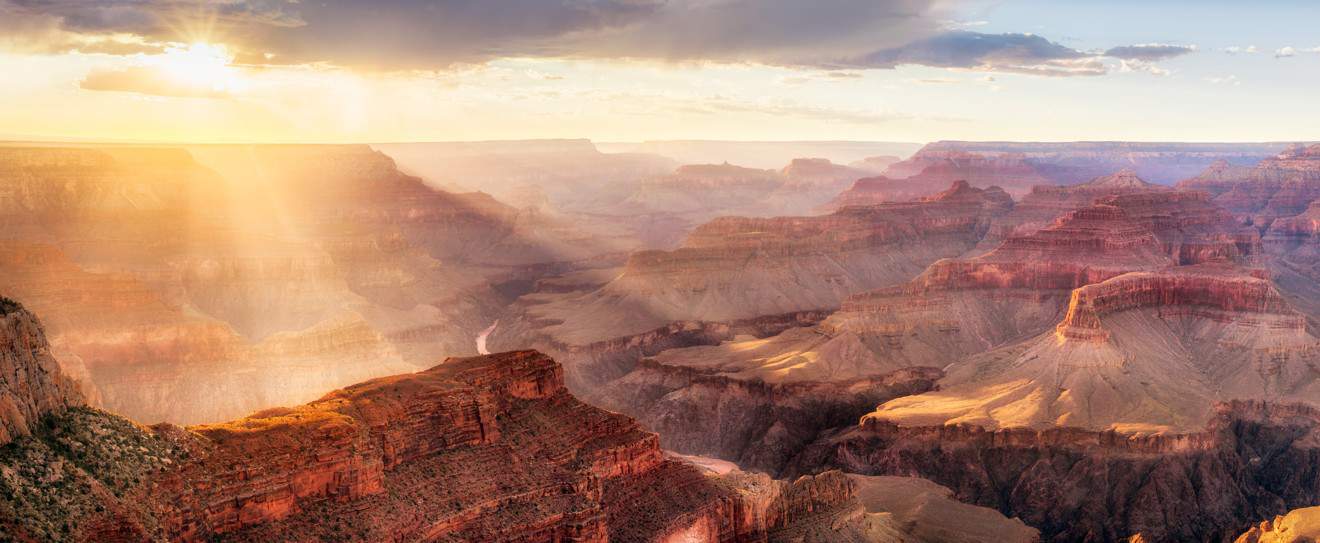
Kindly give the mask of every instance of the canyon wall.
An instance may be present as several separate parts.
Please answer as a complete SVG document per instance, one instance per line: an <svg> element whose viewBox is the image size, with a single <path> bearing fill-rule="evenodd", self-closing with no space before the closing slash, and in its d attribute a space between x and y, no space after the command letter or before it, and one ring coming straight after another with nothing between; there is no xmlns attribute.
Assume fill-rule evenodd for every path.
<svg viewBox="0 0 1320 543"><path fill-rule="evenodd" d="M17 303L7 298L0 297L0 447L21 436L30 435L42 418L48 415L58 414L71 407L83 405L85 401L74 382L64 375L51 353L42 328L34 316Z"/></svg>
<svg viewBox="0 0 1320 543"><path fill-rule="evenodd" d="M858 473L921 476L952 488L960 499L1019 517L1042 532L1043 541L1121 541L1139 533L1145 541L1208 541L1232 538L1259 521L1320 500L1320 476L1313 467L1320 458L1320 413L1310 407L1249 402L1232 402L1219 405L1208 427L1202 432L1141 437L1071 428L987 430L973 425L905 427L870 418L857 427L843 429L804 452L795 462L796 472L835 468Z"/></svg>

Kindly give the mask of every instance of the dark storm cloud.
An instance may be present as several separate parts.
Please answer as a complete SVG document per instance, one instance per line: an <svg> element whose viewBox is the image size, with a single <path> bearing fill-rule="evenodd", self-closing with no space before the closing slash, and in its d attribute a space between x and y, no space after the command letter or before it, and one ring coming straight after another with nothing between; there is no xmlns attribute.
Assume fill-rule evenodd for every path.
<svg viewBox="0 0 1320 543"><path fill-rule="evenodd" d="M271 64L321 63L379 70L434 69L507 57L550 57L735 62L829 69L891 68L905 64L1051 75L1093 75L1107 72L1100 53L1085 53L1031 34L988 34L949 30L950 0L339 0L113 0L97 2L66 0L0 0L1 32L22 23L31 34L53 41L52 33L78 37L86 50L87 36L130 34L145 45L202 40L225 42L242 63ZM1174 56L1162 46L1130 46L1111 49L1114 58L1144 60ZM50 50L75 50L68 42L48 46Z"/></svg>
<svg viewBox="0 0 1320 543"><path fill-rule="evenodd" d="M1157 61L1184 55L1194 52L1196 48L1192 46L1161 44L1138 44L1140 45L1123 46L1111 48L1104 52L1105 56L1126 60Z"/></svg>

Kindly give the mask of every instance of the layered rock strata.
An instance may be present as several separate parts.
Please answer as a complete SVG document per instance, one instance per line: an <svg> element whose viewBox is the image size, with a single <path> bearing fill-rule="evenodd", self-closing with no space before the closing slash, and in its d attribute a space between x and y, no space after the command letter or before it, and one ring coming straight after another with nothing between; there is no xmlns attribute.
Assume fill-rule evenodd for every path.
<svg viewBox="0 0 1320 543"><path fill-rule="evenodd" d="M1261 161L1253 167L1238 166L1222 161L1214 163L1198 176L1183 180L1177 185L1181 188L1207 191L1215 196L1215 202L1232 212L1251 217L1258 225L1265 227L1275 218L1296 215L1303 212L1311 202L1320 197L1320 145L1297 145L1274 156Z"/></svg>
<svg viewBox="0 0 1320 543"><path fill-rule="evenodd" d="M1305 318L1294 310L1270 282L1227 264L1171 268L1167 270L1129 273L1072 290L1067 313L1057 327L1030 339L971 356L949 367L940 391L894 400L883 405L871 416L911 426L971 423L993 428L1069 426L1137 433L1192 430L1205 423L1215 400L1247 399L1314 401L1319 382L1314 371L1320 345L1308 330Z"/></svg>
<svg viewBox="0 0 1320 543"><path fill-rule="evenodd" d="M959 182L941 194L916 202L846 209L828 216L759 218L726 217L707 223L692 233L682 248L672 251L647 251L634 254L619 276L601 288L585 294L563 295L548 294L523 297L523 326L532 330L525 338L541 335L555 342L578 345L645 332L675 321L723 321L833 307L851 293L907 281L932 261L966 252L985 233L990 217L1010 207L1012 202L1000 191L976 189Z"/></svg>
<svg viewBox="0 0 1320 543"><path fill-rule="evenodd" d="M740 471L711 473L695 464L662 456L656 435L642 430L634 420L580 403L564 389L561 367L546 356L530 351L451 360L427 371L378 379L343 389L302 407L270 409L233 422L182 428L166 424L147 429L113 415L85 407L41 412L42 424L1 451L0 537L20 541L398 541L727 541L870 541L876 533L911 534L859 498L857 478L831 471L786 482ZM986 518L1028 541L1032 533L1006 519ZM891 483L868 481L868 493L892 494ZM918 518L920 513L905 509L904 518Z"/></svg>
<svg viewBox="0 0 1320 543"><path fill-rule="evenodd" d="M30 435L44 416L60 414L68 408L83 405L85 401L73 381L64 375L51 353L42 329L34 316L17 303L7 298L0 297L0 447L19 437Z"/></svg>
<svg viewBox="0 0 1320 543"><path fill-rule="evenodd" d="M1073 428L989 430L976 425L905 427L874 418L842 430L808 449L796 462L796 470L840 469L857 473L920 476L951 488L959 499L1017 517L1041 531L1043 541L1124 541L1139 535L1143 541L1207 541L1231 539L1262 520L1320 500L1320 478L1312 467L1320 458L1320 413L1313 407L1252 402L1220 403L1205 430L1143 437Z"/></svg>

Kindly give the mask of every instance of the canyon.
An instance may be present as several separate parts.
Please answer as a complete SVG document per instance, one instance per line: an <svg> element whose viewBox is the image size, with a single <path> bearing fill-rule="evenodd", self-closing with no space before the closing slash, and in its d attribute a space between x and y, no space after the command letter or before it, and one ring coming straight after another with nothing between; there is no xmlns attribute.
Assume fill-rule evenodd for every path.
<svg viewBox="0 0 1320 543"><path fill-rule="evenodd" d="M662 452L655 436L627 417L582 404L564 389L562 367L532 350L449 360L428 370L361 382L300 407L268 409L235 421L182 428L167 423L145 428L115 415L83 405L50 356L38 321L19 306L5 301L3 360L20 380L4 382L4 405L22 407L22 418L5 413L6 447L1 449L0 537L16 541L284 541L327 540L358 541L767 541L870 541L878 537L907 541L923 530L996 533L1008 541L1034 541L1036 531L987 509L956 503L947 489L916 479L863 477L827 472L786 481L731 469L715 470ZM929 510L957 511L980 520L978 524L940 529Z"/></svg>
<svg viewBox="0 0 1320 543"><path fill-rule="evenodd" d="M0 221L0 291L9 349L0 360L1 468L0 538L21 540L414 541L1120 541L1266 540L1305 522L1287 512L1320 503L1315 428L1320 422L1320 286L1320 193L1310 191L1320 146L1272 144L1029 144L938 142L910 157L777 155L772 166L603 152L587 141L366 145L0 146Z"/></svg>

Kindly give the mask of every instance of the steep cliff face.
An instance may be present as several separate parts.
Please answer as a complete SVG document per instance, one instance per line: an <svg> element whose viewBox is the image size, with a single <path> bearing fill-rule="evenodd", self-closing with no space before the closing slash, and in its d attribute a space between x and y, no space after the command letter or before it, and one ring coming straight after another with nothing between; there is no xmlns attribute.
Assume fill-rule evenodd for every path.
<svg viewBox="0 0 1320 543"><path fill-rule="evenodd" d="M988 430L972 425L905 427L870 418L811 447L796 462L798 472L835 468L858 473L921 476L951 488L959 499L999 510L1041 530L1043 541L1119 541L1140 533L1144 541L1211 541L1233 537L1259 521L1320 500L1320 478L1312 467L1320 457L1320 413L1309 407L1251 402L1232 402L1218 406L1207 428L1199 432L1140 437L1070 428Z"/></svg>
<svg viewBox="0 0 1320 543"><path fill-rule="evenodd" d="M58 364L52 356L43 331L35 317L18 304L7 298L0 297L0 446L9 443L18 437L30 435L43 416L61 413L68 408L85 404L74 383L62 373Z"/></svg>
<svg viewBox="0 0 1320 543"><path fill-rule="evenodd" d="M270 409L230 423L179 428L167 424L147 429L110 414L86 408L51 414L37 431L1 452L0 535L12 540L95 541L399 541L708 541L757 542L792 536L802 541L863 541L875 529L877 511L859 499L857 479L833 471L786 481L740 471L713 473L686 461L663 456L656 435L642 430L634 420L580 403L564 389L561 366L539 353L528 351L450 360L427 371L373 380L335 392L300 407ZM871 481L869 491L884 493L893 485ZM905 526L883 525L902 534ZM990 520L1014 528L1008 520Z"/></svg>
<svg viewBox="0 0 1320 543"><path fill-rule="evenodd" d="M1138 433L1195 429L1206 422L1213 401L1254 398L1271 400L1314 401L1318 377L1314 370L1319 343L1307 330L1304 318L1290 307L1270 282L1227 265L1204 265L1149 272L1133 272L1073 290L1066 316L1055 329L1028 340L973 356L950 367L939 391L887 402L871 416L910 426L970 423L992 428L1070 426Z"/></svg>

